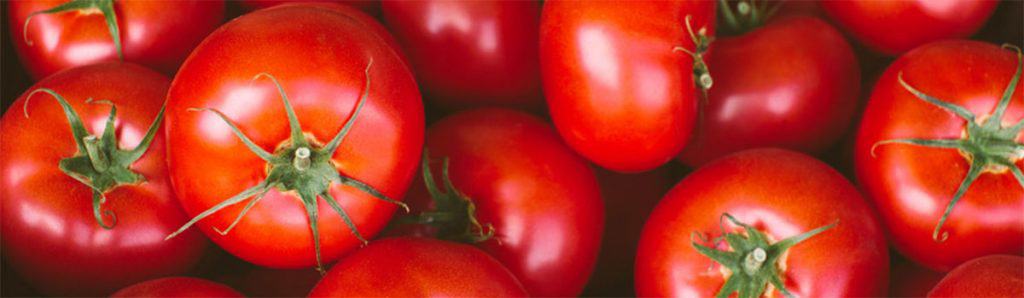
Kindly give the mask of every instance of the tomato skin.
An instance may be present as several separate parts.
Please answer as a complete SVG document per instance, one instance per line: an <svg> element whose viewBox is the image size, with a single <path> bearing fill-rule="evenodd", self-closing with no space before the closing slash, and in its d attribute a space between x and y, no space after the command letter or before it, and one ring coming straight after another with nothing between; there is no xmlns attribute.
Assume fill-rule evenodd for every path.
<svg viewBox="0 0 1024 298"><path fill-rule="evenodd" d="M27 37L34 45L27 45L22 31L26 19L31 13L51 8L68 1L64 0L35 0L31 1L9 1L8 24L15 47L25 67L36 80L66 68L106 61L118 61L117 52L103 15L99 13L89 14L74 11L52 14L39 14L32 18L27 30ZM225 6L223 1L212 0L194 1L126 1L114 1L114 8L117 16L125 61L138 63L158 70L165 74L173 74L191 51L207 35L223 22Z"/></svg>
<svg viewBox="0 0 1024 298"><path fill-rule="evenodd" d="M339 261L312 290L309 297L373 297L524 297L528 294L507 268L492 257L470 245L419 237L401 237L377 240Z"/></svg>
<svg viewBox="0 0 1024 298"><path fill-rule="evenodd" d="M772 22L743 36L722 38L715 41L715 53L708 62L716 83L708 92L708 105L703 109L702 122L680 157L687 165L697 166L733 152L760 147L780 147L812 154L821 154L841 137L851 122L858 100L860 71L852 49L839 32L823 21L810 17L791 17Z"/></svg>
<svg viewBox="0 0 1024 298"><path fill-rule="evenodd" d="M380 1L376 0L243 0L239 3L249 10L254 10L266 8L282 4L297 2L331 2L353 7L362 11L368 14L375 14L379 12L380 8Z"/></svg>
<svg viewBox="0 0 1024 298"><path fill-rule="evenodd" d="M207 244L199 233L189 232L167 242L163 238L187 220L170 187L165 160L165 144L162 136L157 134L146 153L130 168L146 178L142 184L118 186L106 193L107 200L101 208L115 213L118 222L109 230L100 227L93 215L92 193L89 187L65 174L58 168L59 160L75 155L78 150L65 115L55 99L45 94L35 94L27 107L28 119L23 112L27 92L13 103L2 119L0 150L0 196L2 203L3 256L13 269L43 294L62 296L105 295L132 283L160 276L183 273L197 263ZM80 116L87 130L94 134L102 134L111 107L100 103L90 104L83 102L88 98L108 100L118 107L116 126L120 149L134 148L154 121L164 99L170 81L165 76L137 65L121 63L104 63L62 71L39 82L29 89L48 88L63 96Z"/></svg>
<svg viewBox="0 0 1024 298"><path fill-rule="evenodd" d="M928 293L928 297L1024 297L1024 257L1013 255L992 255L982 257L963 263L951 271Z"/></svg>
<svg viewBox="0 0 1024 298"><path fill-rule="evenodd" d="M386 1L382 2L383 17L410 57L416 76L428 99L440 106L450 109L498 105L529 108L538 107L542 104L540 90L540 71L537 40L540 15L540 3L535 1Z"/></svg>
<svg viewBox="0 0 1024 298"><path fill-rule="evenodd" d="M166 277L138 283L120 290L111 295L111 297L119 298L136 297L246 297L234 289L222 284L198 278L186 277Z"/></svg>
<svg viewBox="0 0 1024 298"><path fill-rule="evenodd" d="M839 221L837 225L790 248L787 256L782 257L783 278L788 290L798 297L884 296L888 286L889 259L883 232L872 211L853 185L827 165L801 153L778 149L754 149L733 154L706 165L686 177L665 196L649 217L640 240L636 262L637 296L713 297L724 284L721 266L695 250L691 243L691 233L700 233L712 238L720 235L720 214L728 213L766 233L770 240L777 241ZM726 225L727 230L735 230L736 226Z"/></svg>
<svg viewBox="0 0 1024 298"><path fill-rule="evenodd" d="M966 38L982 27L995 9L997 1L987 0L963 1L942 1L920 0L893 1L852 0L850 1L822 1L821 6L831 18L863 44L875 51L888 55L897 55L930 42L946 39Z"/></svg>
<svg viewBox="0 0 1024 298"><path fill-rule="evenodd" d="M675 157L687 142L695 123L698 94L693 78L693 58L685 53L672 51L675 46L682 46L693 51L694 46L685 24L686 15L692 16L691 24L694 30L705 27L709 36L714 36L715 1L592 2L550 1L544 4L540 33L541 67L544 90L551 116L559 132L568 145L587 159L607 169L622 172L638 172L652 169Z"/></svg>
<svg viewBox="0 0 1024 298"><path fill-rule="evenodd" d="M334 137L349 118L366 82L364 71L372 58L369 95L358 117L332 159L340 173L367 183L391 198L402 198L418 165L423 140L424 120L422 103L413 78L399 56L379 33L356 18L332 4L296 4L277 6L251 13L230 22L206 39L184 64L171 86L167 113L168 159L173 185L186 212L193 216L265 179L267 163L248 150L214 113L188 111L194 107L216 108L225 113L244 133L265 150L272 151L289 138L287 117L279 94L269 79L251 80L257 73L266 72L277 78L288 96L304 131L322 145ZM216 243L232 254L252 263L273 268L307 268L315 264L314 244L306 211L294 194L280 192L274 189L258 202L229 234L223 236L212 229L228 227L244 206L240 204L226 208L199 222L198 226ZM357 189L333 183L329 192L351 217L358 231L370 239L387 223L396 207ZM327 264L360 244L339 216L323 199L318 198L322 260Z"/></svg>
<svg viewBox="0 0 1024 298"><path fill-rule="evenodd" d="M863 116L855 149L855 171L865 194L873 200L886 224L893 245L908 258L933 270L944 272L970 259L991 254L1020 254L1024 247L1024 220L1019 211L1024 209L1024 192L1011 173L999 174L986 173L977 178L955 206L942 228L949 236L945 242L936 242L932 237L936 225L970 167L966 159L955 149L944 149L898 144L881 145L872 152L872 148L878 141L907 138L940 139L958 139L964 131L965 121L951 113L917 98L897 82L897 75L902 72L904 80L918 90L942 100L963 106L977 115L988 115L995 107L1016 69L1016 57L1012 51L981 42L956 40L933 43L908 52L891 64L876 84ZM1018 84L1003 120L1006 126L1024 116L1023 85ZM1016 142L1024 141L1019 135Z"/></svg>

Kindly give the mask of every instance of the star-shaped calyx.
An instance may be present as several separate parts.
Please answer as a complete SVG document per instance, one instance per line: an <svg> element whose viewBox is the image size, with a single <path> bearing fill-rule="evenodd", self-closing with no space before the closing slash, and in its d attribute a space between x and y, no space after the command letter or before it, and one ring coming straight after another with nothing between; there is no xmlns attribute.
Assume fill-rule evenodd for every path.
<svg viewBox="0 0 1024 298"><path fill-rule="evenodd" d="M412 224L429 225L438 229L435 236L439 239L471 244L483 242L492 239L496 232L491 224L481 224L476 217L476 206L468 196L456 188L449 177L449 158L442 159L442 189L438 188L430 166L430 157L428 151L424 150L421 165L421 170L426 188L434 204L434 209L426 211L416 215L399 219L400 224Z"/></svg>

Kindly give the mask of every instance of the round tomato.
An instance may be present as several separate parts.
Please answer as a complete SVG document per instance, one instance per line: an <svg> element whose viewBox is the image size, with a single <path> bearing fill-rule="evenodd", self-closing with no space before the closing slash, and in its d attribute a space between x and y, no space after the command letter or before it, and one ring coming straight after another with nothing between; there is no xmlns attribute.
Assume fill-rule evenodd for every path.
<svg viewBox="0 0 1024 298"><path fill-rule="evenodd" d="M418 80L428 99L445 108L463 108L475 106L494 105L532 107L541 105L539 60L537 39L541 5L535 1L459 1L442 0L438 1L386 1L382 3L384 18L409 55Z"/></svg>
<svg viewBox="0 0 1024 298"><path fill-rule="evenodd" d="M407 199L414 212L425 225L416 234L432 234L440 238L479 244L481 248L499 260L516 275L532 296L574 296L580 293L594 267L601 239L604 210L596 178L586 162L565 146L550 126L534 116L514 110L489 108L462 112L443 119L431 126L427 133L426 145L428 154L424 159L422 169L430 170L430 161L435 159L439 163L424 175L427 187L415 187Z"/></svg>
<svg viewBox="0 0 1024 298"><path fill-rule="evenodd" d="M928 297L1024 297L1024 257L1011 255L990 255L965 262L951 271L928 293Z"/></svg>
<svg viewBox="0 0 1024 298"><path fill-rule="evenodd" d="M709 60L710 70L715 78L715 86L708 91L708 104L701 110L702 116L694 136L681 155L681 160L690 165L697 166L733 152L759 147L781 147L814 154L822 153L843 136L857 107L860 73L853 51L840 32L821 20L810 17L791 17L772 21L763 27L737 37L722 38L715 41L715 54Z"/></svg>
<svg viewBox="0 0 1024 298"><path fill-rule="evenodd" d="M196 45L223 21L225 6L222 1L200 0L155 1L113 0L34 0L8 2L9 8L8 23L15 47L24 65L34 78L39 79L62 69L104 61L123 60L142 64L168 74L173 74ZM47 12L52 8L60 11Z"/></svg>
<svg viewBox="0 0 1024 298"><path fill-rule="evenodd" d="M296 2L332 2L342 4L356 8L368 14L375 14L379 13L380 7L380 0L242 0L240 3L246 8L250 10L262 9L281 4Z"/></svg>
<svg viewBox="0 0 1024 298"><path fill-rule="evenodd" d="M182 66L169 91L167 130L170 174L180 201L193 220L212 240L227 251L247 261L273 268L301 268L330 262L374 236L387 223L411 181L422 149L424 122L422 103L412 76L398 54L379 33L361 19L349 15L353 10L330 4L279 5L238 17L210 35Z"/></svg>
<svg viewBox="0 0 1024 298"><path fill-rule="evenodd" d="M244 295L225 285L203 279L187 277L167 277L147 281L132 285L118 291L110 296L116 298L139 297L152 297L156 298L163 297L245 297Z"/></svg>
<svg viewBox="0 0 1024 298"><path fill-rule="evenodd" d="M509 270L492 257L469 245L424 238L406 237L377 240L339 261L312 290L309 297L367 297L372 296L411 297L526 297L527 293Z"/></svg>
<svg viewBox="0 0 1024 298"><path fill-rule="evenodd" d="M620 172L638 172L652 169L670 160L680 152L689 139L695 123L699 90L713 86L702 59L714 32L715 1L690 0L686 1L617 2L600 2L550 1L544 4L540 33L540 45L543 86L551 116L559 132L568 145L587 159L603 167Z"/></svg>
<svg viewBox="0 0 1024 298"><path fill-rule="evenodd" d="M105 63L69 69L42 80L21 96L3 116L0 130L3 140L0 144L0 185L3 255L12 268L38 290L47 294L63 296L92 296L105 295L129 284L155 277L185 272L197 262L207 244L199 233L190 232L170 241L164 241L163 237L188 220L174 197L168 180L163 135L158 133L163 103L170 80L162 75L134 64Z"/></svg>
<svg viewBox="0 0 1024 298"><path fill-rule="evenodd" d="M990 254L1021 254L1024 249L1024 188L1024 175L1020 170L1021 121L1024 116L1024 91L1019 80L1021 68L1019 56L1011 50L980 42L968 41L944 41L923 46L907 53L891 64L875 86L861 123L855 150L855 168L858 179L867 195L873 199L886 224L894 246L910 259L936 271L947 271L968 260Z"/></svg>
<svg viewBox="0 0 1024 298"><path fill-rule="evenodd" d="M782 289L799 297L838 297L881 296L887 291L889 258L883 231L867 203L852 184L825 164L803 154L779 149L755 149L729 155L698 169L675 186L662 200L648 219L641 236L636 263L636 287L638 296L707 297L726 297L737 291L741 297L771 296Z"/></svg>
<svg viewBox="0 0 1024 298"><path fill-rule="evenodd" d="M890 55L897 55L929 42L945 39L966 38L981 28L994 11L997 1L991 0L959 1L912 0L892 1L862 0L847 0L845 1L822 1L821 6L837 23L862 43L875 51Z"/></svg>

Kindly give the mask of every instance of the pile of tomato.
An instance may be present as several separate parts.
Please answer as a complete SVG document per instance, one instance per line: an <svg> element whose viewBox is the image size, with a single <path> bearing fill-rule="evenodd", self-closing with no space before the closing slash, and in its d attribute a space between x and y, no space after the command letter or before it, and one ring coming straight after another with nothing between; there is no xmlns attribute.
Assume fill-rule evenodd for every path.
<svg viewBox="0 0 1024 298"><path fill-rule="evenodd" d="M17 0L3 3L3 116L0 128L0 224L3 296L231 297L242 296L424 296L921 297L1024 297L1024 55L1024 2L901 0L792 1L760 0L588 1L375 1L287 3L280 1Z"/></svg>

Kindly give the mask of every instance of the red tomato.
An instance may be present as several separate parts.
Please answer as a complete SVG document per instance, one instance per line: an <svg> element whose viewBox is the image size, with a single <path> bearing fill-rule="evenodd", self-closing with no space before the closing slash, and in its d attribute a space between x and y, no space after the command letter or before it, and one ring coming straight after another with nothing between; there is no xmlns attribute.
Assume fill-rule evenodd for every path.
<svg viewBox="0 0 1024 298"><path fill-rule="evenodd" d="M386 1L382 3L384 18L409 55L421 87L434 103L447 108L463 108L477 106L496 105L530 107L541 106L539 61L537 39L541 5L535 1L459 1L441 0L437 1Z"/></svg>
<svg viewBox="0 0 1024 298"><path fill-rule="evenodd" d="M266 8L276 5L297 2L332 2L356 8L368 14L375 14L379 12L380 9L379 0L241 0L241 4L249 10L254 10Z"/></svg>
<svg viewBox="0 0 1024 298"><path fill-rule="evenodd" d="M439 199L432 200L425 187L414 188L408 199L414 214L420 214L420 218L437 226L436 237L477 243L512 271L532 296L574 296L580 293L594 267L601 239L604 211L599 188L593 172L584 161L563 144L551 127L538 118L519 111L489 108L462 112L443 119L431 126L427 134L428 159L424 161L424 168L429 167L429 159L447 159L448 180L444 174L445 165L439 162L429 180L440 187ZM479 235L492 231L493 240ZM474 208L478 226L471 223ZM455 190L447 187L447 180Z"/></svg>
<svg viewBox="0 0 1024 298"><path fill-rule="evenodd" d="M354 10L328 4L279 5L238 17L208 37L183 65L169 92L168 114L169 164L173 183L184 209L191 214L208 236L227 251L247 261L273 268L301 268L330 262L374 236L388 222L398 203L390 198L402 198L416 168L423 142L424 118L421 100L412 76L397 53L376 30L346 13ZM247 200L246 207L234 205Z"/></svg>
<svg viewBox="0 0 1024 298"><path fill-rule="evenodd" d="M156 298L163 297L245 297L245 296L231 288L222 284L202 279L189 277L167 277L147 281L135 284L120 290L110 296L115 298L130 297L152 297Z"/></svg>
<svg viewBox="0 0 1024 298"><path fill-rule="evenodd" d="M767 291L777 291L782 287L799 297L837 297L882 296L887 290L889 258L883 232L874 215L855 187L838 173L823 163L803 154L779 149L754 149L724 157L699 169L677 184L662 200L650 216L641 236L636 263L637 295L642 296L709 297L728 294L738 287L742 297L759 297ZM772 290L764 289L771 280Z"/></svg>
<svg viewBox="0 0 1024 298"><path fill-rule="evenodd" d="M111 1L106 4L114 15L107 16L102 8L87 8L47 14L34 14L67 3L77 2L62 0L33 0L29 1L10 1L8 19L12 37L23 64L35 79L40 79L62 69L104 61L115 61L123 54L123 60L142 64L168 74L173 74L193 48L207 35L223 22L225 4L221 1L191 1L187 0L167 1ZM110 29L106 17L113 17L115 27ZM117 29L117 39L113 38L112 29Z"/></svg>
<svg viewBox="0 0 1024 298"><path fill-rule="evenodd" d="M620 172L638 172L652 169L672 159L686 145L695 123L699 84L710 86L709 76L695 82L695 73L705 73L704 64L685 51L702 55L707 49L707 39L714 35L715 1L686 1L618 2L600 2L550 1L544 4L540 36L542 75L545 93L552 118L560 133L570 147L591 161L603 167Z"/></svg>
<svg viewBox="0 0 1024 298"><path fill-rule="evenodd" d="M1009 255L990 255L965 262L951 271L928 293L928 297L1024 297L1024 257Z"/></svg>
<svg viewBox="0 0 1024 298"><path fill-rule="evenodd" d="M847 0L845 1L822 1L821 6L835 21L862 43L873 50L889 55L897 55L929 42L945 39L966 38L982 27L995 9L997 1L989 0L954 1L916 0L890 1L864 0Z"/></svg>
<svg viewBox="0 0 1024 298"><path fill-rule="evenodd" d="M406 297L524 297L528 294L507 268L492 257L469 245L423 238L406 237L377 240L339 261L313 289L309 297L368 297L373 296Z"/></svg>
<svg viewBox="0 0 1024 298"><path fill-rule="evenodd" d="M1020 64L1012 51L989 44L970 41L946 41L926 45L905 54L890 66L876 84L862 120L855 150L855 167L858 179L867 195L873 199L887 225L894 246L910 259L936 271L947 271L968 260L990 254L1020 254L1024 249L1024 192L1020 175L1020 128L1012 127L1024 117L1024 98L1019 80Z"/></svg>
<svg viewBox="0 0 1024 298"><path fill-rule="evenodd" d="M164 237L187 220L168 183L163 135L152 124L157 123L169 82L163 75L133 64L105 63L66 70L40 81L19 98L2 117L0 152L0 185L3 255L13 268L37 289L47 294L62 296L102 296L132 283L160 276L183 273L197 263L207 243L198 233L191 232L171 241L164 241ZM59 95L68 104L64 108L52 94ZM96 140L93 136L101 136L97 142L75 141L85 138ZM151 128L148 150L143 140ZM117 110L116 118L108 124L114 106ZM51 90L51 94L36 90ZM98 100L87 104L89 98Z"/></svg>
<svg viewBox="0 0 1024 298"><path fill-rule="evenodd" d="M703 108L701 120L694 137L683 151L680 158L688 165L697 166L733 152L759 147L781 147L813 154L821 154L843 136L850 123L857 106L860 74L854 53L839 31L819 19L808 17L790 17L771 22L763 27L737 37L721 38L715 42L715 53L709 61L710 69L716 80L714 86L708 92L708 105Z"/></svg>

